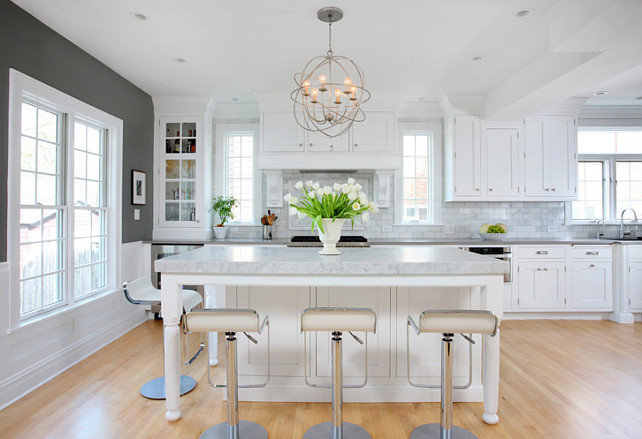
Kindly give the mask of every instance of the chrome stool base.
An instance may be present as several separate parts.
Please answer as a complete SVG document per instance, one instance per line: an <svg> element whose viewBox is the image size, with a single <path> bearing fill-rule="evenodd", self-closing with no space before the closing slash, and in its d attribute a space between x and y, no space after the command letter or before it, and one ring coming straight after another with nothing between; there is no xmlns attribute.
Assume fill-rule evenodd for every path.
<svg viewBox="0 0 642 439"><path fill-rule="evenodd" d="M441 434L441 425L438 423L431 423L418 426L410 433L410 439L477 439L477 437L469 431L457 426L453 426L448 435L448 431L444 431L444 435Z"/></svg>
<svg viewBox="0 0 642 439"><path fill-rule="evenodd" d="M146 398L156 400L162 400L166 399L165 382L165 377L163 376L149 381L140 388L141 395ZM190 376L182 375L180 377L180 394L181 396L193 390L196 385L196 380Z"/></svg>
<svg viewBox="0 0 642 439"><path fill-rule="evenodd" d="M268 439L268 434L264 427L256 423L248 421L240 420L238 427L238 432L230 431L231 435L228 435L228 423L226 422L221 423L207 429L198 439Z"/></svg>
<svg viewBox="0 0 642 439"><path fill-rule="evenodd" d="M333 427L331 422L323 422L308 429L304 434L303 439L371 439L371 435L363 428L357 425L343 421L343 433L341 436L339 431L332 431Z"/></svg>

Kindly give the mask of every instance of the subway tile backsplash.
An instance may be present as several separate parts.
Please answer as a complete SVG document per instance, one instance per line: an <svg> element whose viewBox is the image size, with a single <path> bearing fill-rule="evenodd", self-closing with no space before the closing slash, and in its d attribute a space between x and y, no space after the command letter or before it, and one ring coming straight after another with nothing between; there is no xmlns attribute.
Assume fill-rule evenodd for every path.
<svg viewBox="0 0 642 439"><path fill-rule="evenodd" d="M596 226L564 226L565 214L565 202L443 202L442 207L442 225L399 225L394 223L394 208L381 208L380 212L371 216L371 221L365 224L365 229L343 232L347 234L363 235L368 238L395 239L450 239L478 237L477 232L481 224L502 222L508 226L510 237L523 238L563 239L596 237ZM368 181L368 198L373 199L373 173L362 171L354 173L302 173L286 169L283 173L283 196L289 191L290 180L337 181L345 181L350 177ZM271 209L279 218L274 227L273 238L286 239L294 235L311 235L310 229L294 230L289 226L290 219L287 207ZM227 237L236 238L260 238L262 234L262 227L237 227L231 226ZM614 236L617 232L617 226L606 226L606 236ZM444 233L444 225L454 225L454 233ZM382 231L384 226L391 226L391 231ZM263 182L265 188L265 176ZM548 230L552 226L554 230Z"/></svg>

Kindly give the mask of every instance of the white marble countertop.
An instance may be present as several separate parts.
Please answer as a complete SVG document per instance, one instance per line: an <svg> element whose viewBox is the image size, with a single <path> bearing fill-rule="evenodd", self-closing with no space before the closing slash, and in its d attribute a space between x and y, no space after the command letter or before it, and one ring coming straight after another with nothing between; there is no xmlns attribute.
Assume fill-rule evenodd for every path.
<svg viewBox="0 0 642 439"><path fill-rule="evenodd" d="M289 248L284 246L270 245L263 246L232 245L228 246L208 246L155 261L155 271L166 273L250 274L301 275L471 275L501 274L509 271L509 263L503 261L453 248L434 246L376 246L368 248L342 248L340 255L327 256L318 254L319 248Z"/></svg>

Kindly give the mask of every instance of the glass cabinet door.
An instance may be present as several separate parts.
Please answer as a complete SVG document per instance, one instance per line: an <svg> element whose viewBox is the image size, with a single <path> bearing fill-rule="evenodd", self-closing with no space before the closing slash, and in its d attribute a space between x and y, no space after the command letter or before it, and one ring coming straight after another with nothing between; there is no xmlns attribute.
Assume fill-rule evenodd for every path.
<svg viewBox="0 0 642 439"><path fill-rule="evenodd" d="M197 144L197 122L189 121L161 120L161 133L165 133L163 138L165 147L164 154L161 154L164 172L161 168L163 190L161 219L167 222L186 225L195 224L198 217L197 204L198 197L197 178L197 162L199 142Z"/></svg>

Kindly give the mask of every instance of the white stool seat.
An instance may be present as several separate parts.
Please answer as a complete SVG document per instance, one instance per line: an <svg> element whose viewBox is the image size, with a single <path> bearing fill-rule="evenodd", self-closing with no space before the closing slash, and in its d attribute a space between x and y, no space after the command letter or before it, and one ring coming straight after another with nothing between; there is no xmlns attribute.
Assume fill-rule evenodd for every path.
<svg viewBox="0 0 642 439"><path fill-rule="evenodd" d="M125 283L124 290L126 296L129 301L136 304L157 305L161 304L161 291L152 285L150 277L144 276ZM182 294L183 304L183 308L186 314L203 301L202 297L198 292L191 290L183 290Z"/></svg>
<svg viewBox="0 0 642 439"><path fill-rule="evenodd" d="M304 311L301 318L301 331L352 331L375 332L376 326L376 314L371 309L319 307L320 308L309 308Z"/></svg>
<svg viewBox="0 0 642 439"><path fill-rule="evenodd" d="M497 317L489 311L479 310L468 310L446 311L437 310L433 311L424 311L420 317L419 333L466 333L495 334L497 329L498 321Z"/></svg>
<svg viewBox="0 0 642 439"><path fill-rule="evenodd" d="M259 332L259 318L258 314L255 310L247 309L198 309L193 311L186 316L186 325L188 330L194 332L208 331L217 332Z"/></svg>

